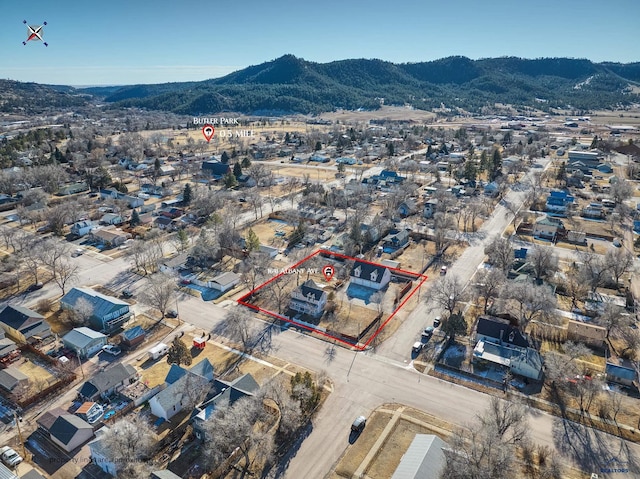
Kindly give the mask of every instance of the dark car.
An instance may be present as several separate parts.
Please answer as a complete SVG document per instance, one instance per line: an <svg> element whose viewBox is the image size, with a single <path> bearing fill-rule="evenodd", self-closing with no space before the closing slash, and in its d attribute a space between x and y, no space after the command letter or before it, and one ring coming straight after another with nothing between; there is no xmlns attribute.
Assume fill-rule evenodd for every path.
<svg viewBox="0 0 640 479"><path fill-rule="evenodd" d="M123 289L122 296L124 298L131 298L133 297L133 293L131 290L127 289L125 289L124 291Z"/></svg>
<svg viewBox="0 0 640 479"><path fill-rule="evenodd" d="M171 318L177 318L178 316L178 312L174 310L170 310L166 312L166 317Z"/></svg>
<svg viewBox="0 0 640 479"><path fill-rule="evenodd" d="M35 291L43 288L44 284L39 282L29 286L27 289L28 292Z"/></svg>
<svg viewBox="0 0 640 479"><path fill-rule="evenodd" d="M364 428L366 424L366 419L364 416L360 416L355 419L355 420L351 426L351 431L358 433L360 433Z"/></svg>

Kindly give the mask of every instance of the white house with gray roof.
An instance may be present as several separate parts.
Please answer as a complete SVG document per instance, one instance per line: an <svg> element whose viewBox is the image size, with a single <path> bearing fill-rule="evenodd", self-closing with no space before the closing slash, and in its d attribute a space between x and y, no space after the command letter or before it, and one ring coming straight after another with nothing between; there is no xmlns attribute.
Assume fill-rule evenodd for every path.
<svg viewBox="0 0 640 479"><path fill-rule="evenodd" d="M78 327L66 334L62 339L65 347L75 352L79 357L84 358L89 357L101 350L101 349L107 342L107 336L88 327Z"/></svg>
<svg viewBox="0 0 640 479"><path fill-rule="evenodd" d="M444 450L448 448L447 444L437 436L430 434L416 434L411 444L405 454L404 454L391 479L439 479L441 473L446 463L446 458Z"/></svg>
<svg viewBox="0 0 640 479"><path fill-rule="evenodd" d="M356 261L353 266L350 275L350 279L351 283L363 286L378 291L386 287L390 281L391 277L391 271L383 266L361 261Z"/></svg>

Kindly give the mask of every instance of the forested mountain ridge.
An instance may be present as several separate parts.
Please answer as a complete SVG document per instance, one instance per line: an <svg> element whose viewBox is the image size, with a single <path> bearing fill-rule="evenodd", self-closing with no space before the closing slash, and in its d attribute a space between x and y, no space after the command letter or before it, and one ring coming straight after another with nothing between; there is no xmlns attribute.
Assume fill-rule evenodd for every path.
<svg viewBox="0 0 640 479"><path fill-rule="evenodd" d="M91 95L116 107L138 107L192 115L231 111L250 114L316 113L338 109L375 109L384 104L407 105L428 110L442 106L476 112L496 103L535 107L544 110L555 108L583 110L614 108L640 102L640 97L632 87L640 85L640 62L627 64L607 62L595 63L585 59L555 58L525 59L513 57L489 58L477 60L456 56L428 62L396 64L376 59L341 60L323 64L310 62L292 55L285 55L277 59L237 71L223 77L204 81L76 89L23 83L0 81L0 111L10 111L28 102L30 107L82 104L87 98L79 93Z"/></svg>

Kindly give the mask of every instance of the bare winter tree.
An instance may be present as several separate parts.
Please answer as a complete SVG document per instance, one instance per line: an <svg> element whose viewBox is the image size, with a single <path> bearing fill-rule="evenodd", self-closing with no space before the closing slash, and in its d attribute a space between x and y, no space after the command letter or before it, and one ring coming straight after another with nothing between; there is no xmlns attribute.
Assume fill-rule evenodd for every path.
<svg viewBox="0 0 640 479"><path fill-rule="evenodd" d="M580 252L579 257L581 263L579 271L583 281L588 284L592 292L595 292L597 288L606 284L607 278L610 273L609 270L610 266L606 261L604 256L590 252Z"/></svg>
<svg viewBox="0 0 640 479"><path fill-rule="evenodd" d="M142 299L148 304L159 311L161 314L161 319L163 319L170 306L170 303L175 299L176 287L176 283L172 278L160 273L150 279L150 284L145 290Z"/></svg>
<svg viewBox="0 0 640 479"><path fill-rule="evenodd" d="M627 272L632 271L635 258L631 252L625 248L616 248L614 247L605 253L605 263L609 266L609 270L615 279L616 285L618 285L621 277Z"/></svg>
<svg viewBox="0 0 640 479"><path fill-rule="evenodd" d="M501 269L506 275L513 264L514 256L513 247L510 240L503 238L498 235L494 237L492 241L485 247L485 254L487 254L489 263Z"/></svg>
<svg viewBox="0 0 640 479"><path fill-rule="evenodd" d="M62 258L57 264L54 274L53 278L55 282L60 288L63 296L66 294L66 288L69 283L72 283L78 279L78 265L72 263L66 258Z"/></svg>
<svg viewBox="0 0 640 479"><path fill-rule="evenodd" d="M245 286L252 292L268 275L268 269L271 262L272 261L268 254L258 252L254 252L247 257L240 263L239 268L240 275Z"/></svg>
<svg viewBox="0 0 640 479"><path fill-rule="evenodd" d="M110 461L116 465L119 478L128 479L137 479L149 474L150 467L148 462L156 442L156 437L155 433L147 421L138 416L134 416L119 420L106 430L101 437L101 442Z"/></svg>
<svg viewBox="0 0 640 479"><path fill-rule="evenodd" d="M465 300L464 285L458 277L453 275L442 276L436 280L430 291L430 294L426 296L426 301L431 302L431 307L434 309L445 309L451 316L456 308L457 303Z"/></svg>
<svg viewBox="0 0 640 479"><path fill-rule="evenodd" d="M79 297L73 306L73 309L69 311L68 317L72 324L79 326L85 326L89 324L89 319L93 316L94 312L94 307L92 303L87 299L83 297Z"/></svg>
<svg viewBox="0 0 640 479"><path fill-rule="evenodd" d="M220 327L220 331L223 335L232 340L238 342L241 346L244 352L248 351L255 345L257 338L256 332L251 314L245 307L238 306L228 310Z"/></svg>
<svg viewBox="0 0 640 479"><path fill-rule="evenodd" d="M503 290L504 297L508 302L515 303L518 308L519 327L522 332L526 331L527 326L533 321L542 322L546 322L554 324L558 321L554 314L557 303L556 297L548 287L535 285L528 283L518 283L520 284L510 285L508 289Z"/></svg>
<svg viewBox="0 0 640 479"><path fill-rule="evenodd" d="M527 259L533 265L536 280L552 277L558 270L558 257L553 252L551 248L535 245L532 249Z"/></svg>
<svg viewBox="0 0 640 479"><path fill-rule="evenodd" d="M473 285L473 289L478 298L483 299L484 307L484 312L486 315L490 302L498 298L506 281L506 277L502 270L497 268L493 268L491 269L481 269L476 275L475 282Z"/></svg>

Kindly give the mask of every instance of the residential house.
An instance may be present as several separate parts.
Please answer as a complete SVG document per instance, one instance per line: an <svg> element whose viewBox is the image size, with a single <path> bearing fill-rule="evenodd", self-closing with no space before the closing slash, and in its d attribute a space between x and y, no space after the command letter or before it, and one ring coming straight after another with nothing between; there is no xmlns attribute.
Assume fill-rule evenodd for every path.
<svg viewBox="0 0 640 479"><path fill-rule="evenodd" d="M473 361L485 361L503 366L515 374L531 379L540 380L543 373L542 369L543 365L542 358L536 350L530 347L528 341L517 328L510 325L508 321L482 315L478 320L476 332L476 343L473 354Z"/></svg>
<svg viewBox="0 0 640 479"><path fill-rule="evenodd" d="M141 185L140 189L142 193L163 197L167 196L171 194L171 189L167 188L160 185L154 185L149 183Z"/></svg>
<svg viewBox="0 0 640 479"><path fill-rule="evenodd" d="M90 451L90 457L93 463L106 473L115 477L117 473L117 469L116 464L111 461L109 453L106 450L102 439L103 435L111 429L107 426L105 426L95 432L96 438L90 442L88 444Z"/></svg>
<svg viewBox="0 0 640 479"><path fill-rule="evenodd" d="M216 408L232 406L237 400L244 397L253 396L260 387L250 373L246 373L230 382L215 379L210 394L210 399L205 400L200 407L195 408L192 418L193 427L195 436L202 441L205 438L204 425L216 409Z"/></svg>
<svg viewBox="0 0 640 479"><path fill-rule="evenodd" d="M52 335L51 329L45 318L41 315L25 307L14 305L5 305L0 312L0 326L8 337L18 344L33 343Z"/></svg>
<svg viewBox="0 0 640 479"><path fill-rule="evenodd" d="M185 252L171 258L165 259L164 257L158 264L159 270L164 273L170 274L183 270L188 259L188 253Z"/></svg>
<svg viewBox="0 0 640 479"><path fill-rule="evenodd" d="M627 386L633 386L638 384L638 369L631 362L624 360L620 360L619 364L616 364L614 359L607 361L605 372L607 380L608 381Z"/></svg>
<svg viewBox="0 0 640 479"><path fill-rule="evenodd" d="M69 332L62 338L64 346L73 351L81 358L87 358L100 351L107 342L107 337L103 334L86 327L78 327Z"/></svg>
<svg viewBox="0 0 640 479"><path fill-rule="evenodd" d="M411 199L407 199L409 200L404 201L400 204L398 208L398 212L400 216L405 217L410 216L416 213L418 209L415 200Z"/></svg>
<svg viewBox="0 0 640 479"><path fill-rule="evenodd" d="M399 464L392 475L391 479L439 479L442 471L446 463L445 450L449 449L449 445L437 436L432 434L416 434L409 447L402 457Z"/></svg>
<svg viewBox="0 0 640 479"><path fill-rule="evenodd" d="M409 243L410 236L409 235L409 231L405 229L401 230L392 230L387 236L382 239L383 243L383 247L388 249L397 250L403 247Z"/></svg>
<svg viewBox="0 0 640 479"><path fill-rule="evenodd" d="M21 371L13 366L10 366L5 369L0 369L0 387L7 392L19 395L20 394L26 391L29 385L29 377Z"/></svg>
<svg viewBox="0 0 640 479"><path fill-rule="evenodd" d="M129 208L136 208L141 207L144 203L144 199L137 197L131 196L113 189L101 189L99 193L102 199L114 199L124 201L126 202Z"/></svg>
<svg viewBox="0 0 640 479"><path fill-rule="evenodd" d="M138 374L134 367L128 364L117 363L104 370L99 372L81 386L78 392L81 397L86 401L97 401L123 389L127 386L135 382L138 378Z"/></svg>
<svg viewBox="0 0 640 479"><path fill-rule="evenodd" d="M94 230L90 232L91 239L107 247L115 247L120 246L125 243L127 239L131 239L132 235L112 225L106 227Z"/></svg>
<svg viewBox="0 0 640 479"><path fill-rule="evenodd" d="M82 237L86 235L96 228L97 228L97 224L93 221L87 220L82 220L84 221L79 221L75 223L71 226L71 234L80 237Z"/></svg>
<svg viewBox="0 0 640 479"><path fill-rule="evenodd" d="M361 261L355 261L350 273L350 280L352 283L367 287L378 291L386 287L391 279L391 273L389 269L383 266Z"/></svg>
<svg viewBox="0 0 640 479"><path fill-rule="evenodd" d="M170 230L174 229L174 221L173 219L166 216L158 216L155 221L155 222L159 229L166 230Z"/></svg>
<svg viewBox="0 0 640 479"><path fill-rule="evenodd" d="M569 320L567 328L567 335L570 339L590 344L599 347L603 346L606 340L607 334L606 328L601 326L580 321Z"/></svg>
<svg viewBox="0 0 640 479"><path fill-rule="evenodd" d="M119 225L125 222L124 218L120 215L115 213L106 213L100 220L101 224L114 225Z"/></svg>
<svg viewBox="0 0 640 479"><path fill-rule="evenodd" d="M497 182L494 181L489 183L484 187L484 194L487 196L493 197L497 196L500 190L500 188Z"/></svg>
<svg viewBox="0 0 640 479"><path fill-rule="evenodd" d="M51 426L48 430L48 437L53 443L61 448L66 452L70 452L78 448L91 439L94 435L92 426L79 417L71 414L66 413L57 417Z"/></svg>
<svg viewBox="0 0 640 479"><path fill-rule="evenodd" d="M574 197L570 195L564 191L551 191L547 198L545 206L545 210L548 212L559 215L565 215L568 209L574 201Z"/></svg>
<svg viewBox="0 0 640 479"><path fill-rule="evenodd" d="M423 209L423 216L428 219L432 218L436 212L437 211L438 203L438 199L434 198L425 202Z"/></svg>
<svg viewBox="0 0 640 479"><path fill-rule="evenodd" d="M209 285L210 288L217 290L223 293L231 289L240 283L241 279L239 275L235 273L231 272L226 272L217 276L212 279Z"/></svg>
<svg viewBox="0 0 640 479"><path fill-rule="evenodd" d="M552 241L556 241L559 232L564 231L564 225L560 219L552 217L545 216L535 222L533 229L533 236L536 238L544 239Z"/></svg>
<svg viewBox="0 0 640 479"><path fill-rule="evenodd" d="M269 258L275 258L279 252L279 249L271 246L260 244L259 248L259 252L265 254L269 256Z"/></svg>
<svg viewBox="0 0 640 479"><path fill-rule="evenodd" d="M61 187L55 195L62 196L66 196L81 193L89 190L88 185L84 182L77 182Z"/></svg>
<svg viewBox="0 0 640 479"><path fill-rule="evenodd" d="M17 350L16 344L12 339L4 337L0 339L0 359L4 358L10 355ZM2 333L5 333L1 329Z"/></svg>
<svg viewBox="0 0 640 479"><path fill-rule="evenodd" d="M582 216L588 218L599 219L603 219L606 215L604 208L602 204L598 202L592 202L582 210Z"/></svg>
<svg viewBox="0 0 640 479"><path fill-rule="evenodd" d="M165 420L169 420L185 408L193 408L202 401L208 392L213 381L213 368L207 359L205 359L188 370L173 364L165 379L166 388L161 391L149 400L149 404L152 414Z"/></svg>
<svg viewBox="0 0 640 479"><path fill-rule="evenodd" d="M166 209L161 211L160 214L161 215L172 219L176 219L184 214L184 210L179 208L173 207L169 207Z"/></svg>
<svg viewBox="0 0 640 479"><path fill-rule="evenodd" d="M303 283L297 288L292 291L289 306L292 310L318 318L323 314L327 301L327 293L316 284L313 280L309 279Z"/></svg>
<svg viewBox="0 0 640 479"><path fill-rule="evenodd" d="M209 175L215 179L219 179L223 177L231 171L229 165L218 161L207 160L202 162L202 170L205 175Z"/></svg>
<svg viewBox="0 0 640 479"><path fill-rule="evenodd" d="M257 184L256 180L251 176L247 174L243 174L239 176L238 175L237 180L238 182L241 187L255 187Z"/></svg>
<svg viewBox="0 0 640 479"><path fill-rule="evenodd" d="M113 332L120 328L132 316L129 303L116 298L99 293L91 289L87 288L73 287L60 301L61 308L72 310L76 308L80 300L91 305L92 311L89 322L95 329L108 334Z"/></svg>
<svg viewBox="0 0 640 479"><path fill-rule="evenodd" d="M361 223L360 228L362 236L366 242L370 243L374 243L378 241L382 236L382 232L380 227L364 223Z"/></svg>

